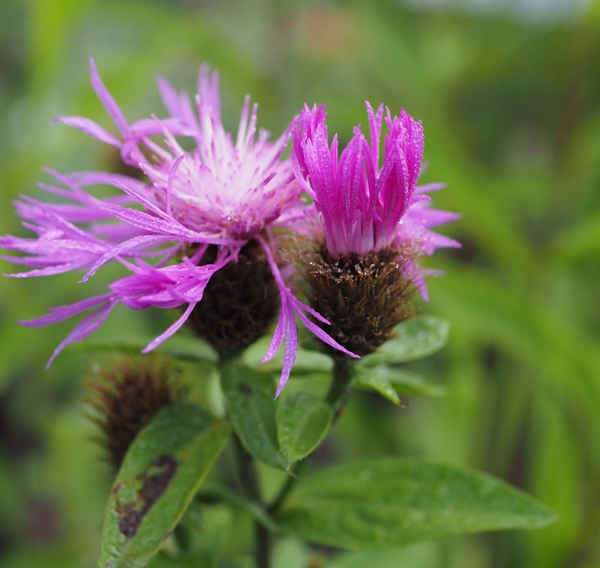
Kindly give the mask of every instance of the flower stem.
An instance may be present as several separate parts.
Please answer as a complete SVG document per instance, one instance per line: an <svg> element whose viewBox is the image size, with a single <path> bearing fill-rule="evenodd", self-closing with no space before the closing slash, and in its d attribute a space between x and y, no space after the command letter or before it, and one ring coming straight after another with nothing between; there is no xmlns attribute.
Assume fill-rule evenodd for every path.
<svg viewBox="0 0 600 568"><path fill-rule="evenodd" d="M325 402L331 406L333 410L333 422L334 424L341 415L343 410L349 399L353 389L353 359L347 358L335 358L332 380L329 391L325 398ZM294 487L301 472L304 468L308 458L305 458L297 463L294 471L290 473L279 493L268 509L271 514L276 514L279 510Z"/></svg>
<svg viewBox="0 0 600 568"><path fill-rule="evenodd" d="M268 508L269 512L273 515L277 513L285 501L287 497L293 488L297 480L300 473L305 466L307 459L305 458L295 464L294 470L290 472L287 478L273 502Z"/></svg>
<svg viewBox="0 0 600 568"><path fill-rule="evenodd" d="M238 475L240 484L245 497L256 504L262 509L264 508L259 482L256 465L252 456L243 446L238 437L235 434L233 437L235 454L238 467ZM269 530L260 523L255 520L255 559L257 568L270 568L271 564L271 552L272 538Z"/></svg>
<svg viewBox="0 0 600 568"><path fill-rule="evenodd" d="M325 401L332 407L333 413L333 422L335 423L342 413L349 399L353 389L353 368L354 360L348 357L336 357L334 360L333 376L329 391L326 396Z"/></svg>

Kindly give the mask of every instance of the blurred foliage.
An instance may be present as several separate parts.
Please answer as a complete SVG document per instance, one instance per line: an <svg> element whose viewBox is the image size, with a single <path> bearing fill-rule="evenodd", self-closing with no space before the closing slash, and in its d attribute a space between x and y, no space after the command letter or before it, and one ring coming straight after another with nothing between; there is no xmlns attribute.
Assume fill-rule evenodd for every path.
<svg viewBox="0 0 600 568"><path fill-rule="evenodd" d="M439 568L600 567L600 201L600 5L597 1L561 20L522 20L508 11L477 14L452 8L427 9L390 0L279 3L274 0L0 0L0 166L4 206L0 210L0 233L26 235L8 203L20 193L40 197L35 181L47 179L43 165L65 172L90 168L115 169L119 160L100 143L62 125L47 125L56 114L85 115L111 127L88 82L87 58L94 55L102 77L131 121L162 109L152 77L161 72L177 86L193 91L198 64L206 60L220 70L226 127L234 128L245 93L259 103L259 123L278 134L305 103L328 104L330 130L347 142L353 125L367 120L362 100L387 104L395 113L401 105L424 123L428 167L424 181L447 181L448 188L434 195L437 207L462 212L462 219L444 230L463 243L461 251L437 254L430 264L447 272L429 283L431 301L418 309L452 320L449 345L438 355L408 367L446 387L445 398L406 397L409 406L403 410L372 393L358 392L313 461L323 464L381 455L426 456L487 471L529 491L560 513L561 521L541 531L450 538L400 553L379 553L379 559L339 555L331 566L395 566ZM72 322L35 330L20 327L15 321L44 314L48 308L102 292L114 269L108 268L81 286L73 274L35 280L0 279L0 568L87 568L95 565L111 473L93 439L96 432L83 416L81 379L99 357L72 346L44 373L45 362ZM125 333L148 336L167 327L168 314L116 310L95 340ZM228 530L225 566L249 566L241 551L249 540L248 519L241 513L233 519L215 509L214 515ZM291 539L278 547L279 566L304 566L332 556L332 550L306 549ZM214 383L201 368L190 366L186 379L199 396L214 397ZM267 494L285 475L265 467L261 471ZM10 263L1 260L2 273L15 271Z"/></svg>

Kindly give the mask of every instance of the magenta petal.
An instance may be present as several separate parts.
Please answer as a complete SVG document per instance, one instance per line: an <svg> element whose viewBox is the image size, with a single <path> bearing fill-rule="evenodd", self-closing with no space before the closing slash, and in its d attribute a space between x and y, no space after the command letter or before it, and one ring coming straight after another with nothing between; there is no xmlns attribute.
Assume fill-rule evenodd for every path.
<svg viewBox="0 0 600 568"><path fill-rule="evenodd" d="M162 76L158 76L156 79L160 95L167 110L172 116L180 116L180 106L179 97L176 91L166 78Z"/></svg>
<svg viewBox="0 0 600 568"><path fill-rule="evenodd" d="M302 311L301 309L296 309L295 312L298 317L309 331L326 344L340 351L353 358L360 358L360 356L356 355L342 346L332 338L328 334L315 324L310 321Z"/></svg>
<svg viewBox="0 0 600 568"><path fill-rule="evenodd" d="M112 248L100 257L92 266L80 281L81 283L85 282L93 275L94 275L98 268L110 260L124 253L127 253L131 250L150 243L163 242L172 240L171 236L155 235L143 235L132 238Z"/></svg>
<svg viewBox="0 0 600 568"><path fill-rule="evenodd" d="M61 264L50 266L40 269L36 269L25 272L4 274L4 276L12 278L24 278L53 275L60 274L86 266L88 262L84 260L81 261ZM25 264L24 259L2 256L0 258L13 260L12 262Z"/></svg>
<svg viewBox="0 0 600 568"><path fill-rule="evenodd" d="M290 375L296 356L298 345L298 333L292 305L286 302L286 318L287 322L286 331L286 341L282 369L275 396L276 399L284 387Z"/></svg>
<svg viewBox="0 0 600 568"><path fill-rule="evenodd" d="M430 198L423 193L440 189L445 184L433 183L417 187L418 176L423 169L423 156L424 142L422 125L401 109L399 116L393 116L387 108L385 119L388 132L384 137L383 164L379 170L379 144L384 108L381 104L375 114L370 104L366 102L371 141L368 145L358 126L354 128L354 136L343 151L337 167L336 135L327 154L327 128L323 109L304 107L293 132L292 162L294 174L302 188L313 198L316 212L309 220L323 231L328 252L335 257L355 253L362 255L391 246L419 251L423 254L431 254L435 249L445 246L456 246L455 241L436 236L429 228L455 219L454 214L442 212L428 214L427 209L422 202Z"/></svg>
<svg viewBox="0 0 600 568"><path fill-rule="evenodd" d="M316 311L310 307L303 303L294 296L292 296L293 302L299 309L307 312L318 320L327 325L332 325L329 321Z"/></svg>
<svg viewBox="0 0 600 568"><path fill-rule="evenodd" d="M262 363L268 362L270 360L276 355L282 343L285 336L285 331L287 328L287 311L284 307L283 297L282 299L282 306L278 320L278 322L271 341L267 350L261 362Z"/></svg>
<svg viewBox="0 0 600 568"><path fill-rule="evenodd" d="M65 306L50 308L50 313L44 316L31 320L23 321L19 321L20 324L29 327L40 327L62 321L90 308L108 301L113 295L111 292L103 295L76 302L75 304Z"/></svg>
<svg viewBox="0 0 600 568"><path fill-rule="evenodd" d="M382 119L383 115L384 106L382 103L378 108L377 112L374 116L372 107L369 102L365 101L369 122L369 131L371 143L371 160L377 170L378 166L379 160L379 144L381 136Z"/></svg>
<svg viewBox="0 0 600 568"><path fill-rule="evenodd" d="M430 183L428 184L420 185L416 186L415 190L415 194L419 194L428 192L433 191L437 191L445 188L447 183Z"/></svg>
<svg viewBox="0 0 600 568"><path fill-rule="evenodd" d="M188 155L187 152L178 157L174 162L170 169L167 186L166 200L167 206L167 215L172 216L171 202L171 198L173 183L176 174L180 164L184 158Z"/></svg>
<svg viewBox="0 0 600 568"><path fill-rule="evenodd" d="M105 87L97 71L93 58L89 59L91 80L92 86L98 97L104 106L107 112L111 117L119 129L121 133L125 136L128 130L128 125L126 120L120 109L112 96Z"/></svg>
<svg viewBox="0 0 600 568"><path fill-rule="evenodd" d="M54 360L58 355L67 345L80 341L98 329L103 323L116 303L116 301L111 301L99 309L88 316L77 325L59 345L52 354L45 368L49 368Z"/></svg>
<svg viewBox="0 0 600 568"><path fill-rule="evenodd" d="M192 311L196 305L196 303L192 303L188 305L188 306L182 316L164 332L152 341L149 345L145 347L141 352L145 354L151 351L155 348L160 344L173 335L185 322L188 318Z"/></svg>
<svg viewBox="0 0 600 568"><path fill-rule="evenodd" d="M78 129L86 134L111 145L120 148L123 144L118 139L91 119L83 117L71 117L59 116L52 120L52 122L60 122Z"/></svg>

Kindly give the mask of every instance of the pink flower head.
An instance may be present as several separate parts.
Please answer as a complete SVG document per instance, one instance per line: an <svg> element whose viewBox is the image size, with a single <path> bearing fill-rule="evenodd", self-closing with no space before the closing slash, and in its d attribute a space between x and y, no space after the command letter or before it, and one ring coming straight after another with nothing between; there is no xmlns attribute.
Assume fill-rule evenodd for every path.
<svg viewBox="0 0 600 568"><path fill-rule="evenodd" d="M380 145L384 108L381 104L375 113L367 101L370 137L370 145L358 126L354 128L354 135L338 159L337 133L333 139L330 147L324 106L309 109L306 105L297 121L293 134L292 162L296 176L303 189L313 199L319 226L323 228L327 250L335 257L356 253L360 255L392 247L399 250L405 247L420 254L431 255L439 247L461 247L456 241L430 231L431 227L456 219L458 215L428 208L430 199L424 192L442 188L443 184L416 185L422 168L424 142L422 126L402 109L399 116L392 117L388 108L385 119L388 131L384 138L383 165L379 167ZM412 260L404 264L403 269L411 272L412 279L425 298L424 271L415 266Z"/></svg>
<svg viewBox="0 0 600 568"><path fill-rule="evenodd" d="M250 99L246 97L235 142L222 126L217 74L204 65L200 69L195 107L186 93L178 93L163 77L158 80L159 90L170 117L146 119L129 124L100 78L91 59L91 84L121 134L117 137L86 117L60 117L56 119L119 149L124 162L140 169L150 181L145 183L129 176L100 172L82 172L63 175L50 171L59 184L39 186L66 199L66 203L48 204L26 197L16 203L18 213L24 220L24 226L37 233L37 238L27 239L7 236L0 239L0 246L30 255L23 257L4 257L34 269L10 276L21 277L55 274L81 268L88 270L81 281L86 281L105 263L116 260L132 273L112 283L107 294L51 310L46 316L23 323L34 327L54 323L94 308L93 312L80 322L54 352L49 364L66 345L81 340L100 326L118 301L133 309L185 307L181 318L143 350L150 351L180 328L203 297L207 283L216 272L236 260L243 246L253 239L260 243L279 289L282 304L279 321L265 360L271 359L286 339L284 365L278 394L290 374L298 342L295 316L327 344L347 352L303 314L303 310L320 317L293 296L282 277L272 251L275 242L269 230L274 227L290 227L302 214L301 192L289 162L280 159L291 132L292 124L275 143L268 142L268 132L256 128L257 104L250 109ZM98 199L85 188L109 184L120 191L113 197ZM217 246L218 254L210 264L201 263L208 246ZM191 139L196 146L187 153L180 145L176 137ZM164 137L165 146L159 145L150 138L157 135Z"/></svg>

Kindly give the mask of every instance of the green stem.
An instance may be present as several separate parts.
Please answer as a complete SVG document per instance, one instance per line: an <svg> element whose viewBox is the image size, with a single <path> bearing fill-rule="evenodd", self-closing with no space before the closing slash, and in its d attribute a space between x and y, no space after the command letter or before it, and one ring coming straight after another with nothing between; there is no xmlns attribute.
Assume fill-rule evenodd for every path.
<svg viewBox="0 0 600 568"><path fill-rule="evenodd" d="M353 368L354 360L346 357L342 358L334 358L334 366L332 380L329 391L325 398L325 402L331 406L333 410L333 424L340 417L349 399L353 389ZM305 466L307 458L297 463L293 472L291 472L281 489L278 495L268 509L271 514L275 515L279 510L294 487L301 471Z"/></svg>
<svg viewBox="0 0 600 568"><path fill-rule="evenodd" d="M353 370L354 360L348 357L336 357L334 360L333 376L329 391L324 400L333 408L333 422L335 423L342 413L349 399L353 389Z"/></svg>
<svg viewBox="0 0 600 568"><path fill-rule="evenodd" d="M260 524L272 533L278 533L280 530L276 523L264 508L259 504L244 498L222 486L210 485L205 485L197 492L196 499L201 502L209 504L216 503L226 503L250 515L256 522Z"/></svg>
<svg viewBox="0 0 600 568"><path fill-rule="evenodd" d="M277 496L268 508L269 512L273 515L277 513L285 501L295 484L301 471L304 469L307 459L305 458L295 464L294 470L289 472L289 475L279 492Z"/></svg>
<svg viewBox="0 0 600 568"><path fill-rule="evenodd" d="M253 511L253 516L255 523L255 556L256 568L271 568L271 563L272 536L268 527L269 516L262 498L258 474L253 456L245 449L237 435L233 433L233 445L239 482L243 493ZM236 357L236 353L219 352L219 365L221 369Z"/></svg>
<svg viewBox="0 0 600 568"><path fill-rule="evenodd" d="M233 438L236 458L238 465L238 475L240 484L245 497L264 511L264 507L256 467L253 456L244 448L238 437L234 434ZM271 552L272 540L270 532L262 523L255 520L255 559L257 568L270 568L271 564Z"/></svg>

